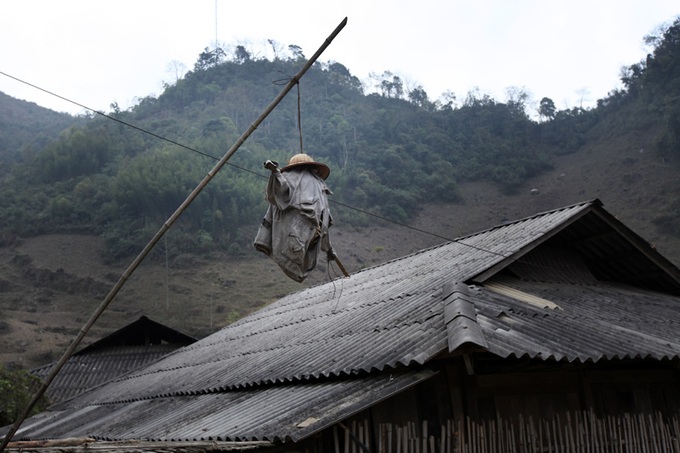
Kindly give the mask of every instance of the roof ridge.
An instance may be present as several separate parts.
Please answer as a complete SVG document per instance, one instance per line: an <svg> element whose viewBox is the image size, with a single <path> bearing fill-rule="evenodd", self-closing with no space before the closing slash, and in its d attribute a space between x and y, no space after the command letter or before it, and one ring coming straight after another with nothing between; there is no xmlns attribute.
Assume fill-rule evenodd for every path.
<svg viewBox="0 0 680 453"><path fill-rule="evenodd" d="M584 206L591 205L601 207L602 203L598 198L593 199L549 210L522 218L496 225L462 237L456 240L457 241L487 233L494 230L521 223L560 212L572 209L579 206Z"/></svg>
<svg viewBox="0 0 680 453"><path fill-rule="evenodd" d="M498 224L485 229L474 232L448 240L442 243L418 250L409 254L394 258L387 261L370 266L362 269L355 274L357 274L381 267L392 263L408 259L412 257L444 246L451 243L459 243L462 245L476 248L480 247L466 244L462 241L494 230L534 219L570 209L583 205L603 206L603 203L597 198L593 198L585 201L574 203L570 205L552 209L508 222Z"/></svg>

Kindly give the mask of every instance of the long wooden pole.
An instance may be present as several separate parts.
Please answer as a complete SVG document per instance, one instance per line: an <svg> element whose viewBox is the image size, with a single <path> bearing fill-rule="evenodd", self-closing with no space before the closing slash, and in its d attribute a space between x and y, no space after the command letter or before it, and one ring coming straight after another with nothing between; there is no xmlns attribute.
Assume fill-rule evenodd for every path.
<svg viewBox="0 0 680 453"><path fill-rule="evenodd" d="M346 16L317 51L288 83L280 93L232 146L207 174L186 199L168 219L125 271L100 305L87 322L42 383L36 394L19 416L3 440L0 446L0 453L4 450L23 422L45 392L58 373L72 355L75 350L97 320L102 314L143 260L173 224L239 148L281 101L313 64L345 26L347 22Z"/></svg>

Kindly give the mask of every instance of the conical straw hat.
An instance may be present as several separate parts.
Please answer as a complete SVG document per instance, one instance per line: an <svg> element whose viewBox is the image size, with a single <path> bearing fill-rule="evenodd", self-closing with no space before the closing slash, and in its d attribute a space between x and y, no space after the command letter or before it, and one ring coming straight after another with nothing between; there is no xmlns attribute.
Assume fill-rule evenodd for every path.
<svg viewBox="0 0 680 453"><path fill-rule="evenodd" d="M326 165L322 163L314 161L312 157L304 153L300 153L295 155L291 157L287 165L280 170L283 172L303 166L310 166L314 167L317 173L321 178L325 180L329 176L330 172L330 168Z"/></svg>

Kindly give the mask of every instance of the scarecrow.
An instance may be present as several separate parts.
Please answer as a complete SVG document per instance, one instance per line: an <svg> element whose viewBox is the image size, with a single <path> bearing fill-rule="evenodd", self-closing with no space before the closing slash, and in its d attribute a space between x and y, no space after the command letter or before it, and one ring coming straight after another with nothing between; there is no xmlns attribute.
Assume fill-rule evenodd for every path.
<svg viewBox="0 0 680 453"><path fill-rule="evenodd" d="M325 180L330 175L330 168L304 153L293 155L285 167L279 169L278 163L269 160L264 163L264 167L271 171L265 194L269 205L254 242L254 247L274 260L287 276L298 282L302 282L315 267L319 251L325 252L329 262L335 259L343 273L347 275L332 248L328 232L332 222L327 196L332 193L326 185Z"/></svg>

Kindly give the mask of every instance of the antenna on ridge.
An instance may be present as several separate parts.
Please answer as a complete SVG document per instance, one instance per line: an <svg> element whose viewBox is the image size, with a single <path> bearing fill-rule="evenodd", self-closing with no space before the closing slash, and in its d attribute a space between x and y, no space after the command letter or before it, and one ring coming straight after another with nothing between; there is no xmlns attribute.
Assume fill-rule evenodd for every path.
<svg viewBox="0 0 680 453"><path fill-rule="evenodd" d="M218 21L217 6L218 0L215 0L215 51L217 51L218 43Z"/></svg>

